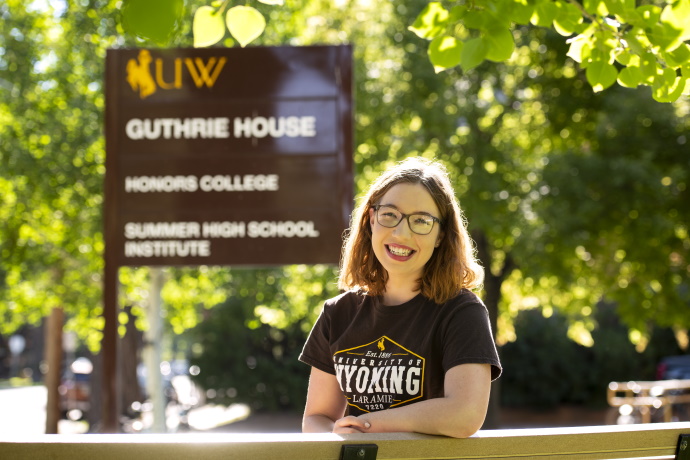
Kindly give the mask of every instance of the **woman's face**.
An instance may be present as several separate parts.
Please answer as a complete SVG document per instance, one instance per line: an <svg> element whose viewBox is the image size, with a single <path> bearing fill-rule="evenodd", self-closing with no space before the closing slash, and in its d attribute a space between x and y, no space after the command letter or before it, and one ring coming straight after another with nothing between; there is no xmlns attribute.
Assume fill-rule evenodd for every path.
<svg viewBox="0 0 690 460"><path fill-rule="evenodd" d="M424 267L432 255L440 240L441 232L439 223L435 222L430 233L423 236L412 231L405 216L396 227L390 228L381 225L378 220L374 209L370 209L370 222L372 229L372 240L373 250L377 258L388 273L390 282L408 281L413 283L422 277ZM440 212L431 195L423 185L416 184L401 183L390 188L377 204L384 207L379 209L379 213L392 213L396 210L404 215L415 214L423 214L432 216L440 219Z"/></svg>

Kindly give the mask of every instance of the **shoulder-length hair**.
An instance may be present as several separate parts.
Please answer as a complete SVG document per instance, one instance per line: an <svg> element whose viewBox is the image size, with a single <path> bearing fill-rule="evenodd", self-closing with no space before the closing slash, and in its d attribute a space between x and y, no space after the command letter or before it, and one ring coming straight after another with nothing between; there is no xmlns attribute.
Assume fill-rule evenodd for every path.
<svg viewBox="0 0 690 460"><path fill-rule="evenodd" d="M352 214L350 227L346 234L341 261L338 287L343 290L357 289L376 296L384 294L388 274L376 257L372 247L372 233L369 210L376 205L391 187L401 183L420 184L428 190L440 212L441 226L441 240L424 269L418 288L424 296L439 304L447 301L464 289L480 289L485 272L475 257L475 248L467 229L467 223L457 200L446 169L442 164L419 157L412 157L401 162L386 171L373 183Z"/></svg>

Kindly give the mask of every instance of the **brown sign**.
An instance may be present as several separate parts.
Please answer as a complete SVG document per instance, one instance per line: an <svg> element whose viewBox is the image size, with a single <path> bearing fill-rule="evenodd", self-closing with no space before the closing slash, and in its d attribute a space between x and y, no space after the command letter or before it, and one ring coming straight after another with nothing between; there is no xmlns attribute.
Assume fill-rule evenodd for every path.
<svg viewBox="0 0 690 460"><path fill-rule="evenodd" d="M276 265L302 263L337 263L352 206L352 49L348 46L320 46L312 47L221 48L156 50L108 50L106 65L106 258L112 255L114 265Z"/></svg>

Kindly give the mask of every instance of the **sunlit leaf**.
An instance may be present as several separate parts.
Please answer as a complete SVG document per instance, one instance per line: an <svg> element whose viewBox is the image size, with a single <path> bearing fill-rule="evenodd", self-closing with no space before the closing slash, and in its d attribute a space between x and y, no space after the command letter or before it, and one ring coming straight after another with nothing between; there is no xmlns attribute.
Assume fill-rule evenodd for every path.
<svg viewBox="0 0 690 460"><path fill-rule="evenodd" d="M526 25L530 23L530 20L534 12L534 6L529 2L515 2L510 4L512 4L512 8L511 19L516 23L522 25Z"/></svg>
<svg viewBox="0 0 690 460"><path fill-rule="evenodd" d="M591 63L586 70L586 77L595 92L599 92L611 86L617 80L618 72L614 66L603 60L599 60Z"/></svg>
<svg viewBox="0 0 690 460"><path fill-rule="evenodd" d="M486 54L486 58L495 62L501 62L510 58L515 48L515 45L512 33L509 29L498 28L490 30L488 33L484 34L483 38L488 47Z"/></svg>
<svg viewBox="0 0 690 460"><path fill-rule="evenodd" d="M466 41L461 52L461 60L460 65L464 71L468 71L481 64L485 58L489 47L483 38L479 37Z"/></svg>
<svg viewBox="0 0 690 460"><path fill-rule="evenodd" d="M591 14L601 16L603 17L608 15L609 11L604 0L583 0L582 4L586 11Z"/></svg>
<svg viewBox="0 0 690 460"><path fill-rule="evenodd" d="M455 67L460 63L463 46L463 42L453 37L447 36L441 36L432 40L429 46L428 52L430 61L434 66L437 73L445 69Z"/></svg>
<svg viewBox="0 0 690 460"><path fill-rule="evenodd" d="M666 23L659 23L661 24L656 24L648 31L647 36L652 44L658 46L665 51L670 51L678 47L682 42L681 36L682 30L678 29L671 25Z"/></svg>
<svg viewBox="0 0 690 460"><path fill-rule="evenodd" d="M236 6L228 10L226 17L226 22L228 29L233 37L244 47L262 34L266 25L265 19L261 13L253 7L243 6Z"/></svg>
<svg viewBox="0 0 690 460"><path fill-rule="evenodd" d="M284 0L257 0L261 3L269 5L284 5Z"/></svg>
<svg viewBox="0 0 690 460"><path fill-rule="evenodd" d="M630 10L634 10L635 6L635 0L604 0L604 3L609 12L609 13L617 15L624 15Z"/></svg>
<svg viewBox="0 0 690 460"><path fill-rule="evenodd" d="M418 16L413 24L408 29L421 38L428 39L432 39L443 33L448 25L449 13L439 2L429 2Z"/></svg>
<svg viewBox="0 0 690 460"><path fill-rule="evenodd" d="M630 66L621 70L618 76L617 80L620 85L626 87L631 88L635 88L640 85L644 81L644 77L641 72L639 67L635 66Z"/></svg>
<svg viewBox="0 0 690 460"><path fill-rule="evenodd" d="M637 11L644 22L644 27L650 27L654 25L659 21L662 11L660 7L653 5L642 5L637 8Z"/></svg>
<svg viewBox="0 0 690 460"><path fill-rule="evenodd" d="M214 8L207 6L201 6L195 12L193 20L194 47L207 47L215 44L223 38L225 34L225 26L222 15L216 12Z"/></svg>
<svg viewBox="0 0 690 460"><path fill-rule="evenodd" d="M662 72L657 75L652 86L652 92L653 98L659 102L672 102L678 99L686 88L687 78L676 76L676 72L672 69L667 68Z"/></svg>
<svg viewBox="0 0 690 460"><path fill-rule="evenodd" d="M575 61L581 64L585 64L590 58L593 47L591 38L582 34L569 40L570 46L567 56L568 56Z"/></svg>
<svg viewBox="0 0 690 460"><path fill-rule="evenodd" d="M569 3L559 4L558 14L556 16L553 21L554 28L560 35L569 36L576 32L580 23L582 22L582 16L580 11L573 5Z"/></svg>
<svg viewBox="0 0 690 460"><path fill-rule="evenodd" d="M184 0L123 0L122 12L123 27L127 33L152 42L159 45L167 45L178 30L180 23L185 12L184 5Z"/></svg>
<svg viewBox="0 0 690 460"><path fill-rule="evenodd" d="M463 17L463 25L468 28L478 30L485 29L487 25L492 19L486 11L470 10Z"/></svg>
<svg viewBox="0 0 690 460"><path fill-rule="evenodd" d="M544 27L551 27L552 24L558 12L558 9L555 4L549 1L550 2L542 2L538 4L535 8L531 18L531 23L534 25Z"/></svg>
<svg viewBox="0 0 690 460"><path fill-rule="evenodd" d="M667 65L670 67L676 68L681 66L686 63L690 62L690 45L686 44L683 44L671 52L662 52L661 55L664 59Z"/></svg>
<svg viewBox="0 0 690 460"><path fill-rule="evenodd" d="M690 39L690 0L677 0L664 8L661 14L660 21L674 30L678 31L680 42Z"/></svg>
<svg viewBox="0 0 690 460"><path fill-rule="evenodd" d="M646 53L641 56L640 69L642 73L646 83L651 84L653 83L658 73L659 65L654 55L650 53Z"/></svg>

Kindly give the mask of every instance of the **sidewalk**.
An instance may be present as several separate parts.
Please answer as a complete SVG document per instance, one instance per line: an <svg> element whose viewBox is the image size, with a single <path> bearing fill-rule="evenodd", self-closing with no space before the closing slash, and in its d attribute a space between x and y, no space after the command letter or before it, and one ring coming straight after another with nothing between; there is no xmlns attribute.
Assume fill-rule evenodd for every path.
<svg viewBox="0 0 690 460"><path fill-rule="evenodd" d="M179 432L248 433L297 433L301 431L301 413L252 413L246 405L236 404L228 407L212 405L207 405L192 409L187 416L188 427L180 428ZM5 438L17 434L43 434L45 430L45 410L47 393L44 386L33 386L29 387L0 389L0 436ZM573 426L604 425L610 422L609 409L595 410L576 406L559 408L547 411L501 408L499 419L502 428L568 427ZM59 433L85 433L88 428L84 422L60 421ZM174 427L169 430L175 432L174 416L169 416L168 425Z"/></svg>

